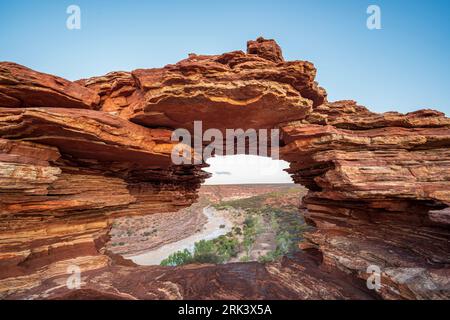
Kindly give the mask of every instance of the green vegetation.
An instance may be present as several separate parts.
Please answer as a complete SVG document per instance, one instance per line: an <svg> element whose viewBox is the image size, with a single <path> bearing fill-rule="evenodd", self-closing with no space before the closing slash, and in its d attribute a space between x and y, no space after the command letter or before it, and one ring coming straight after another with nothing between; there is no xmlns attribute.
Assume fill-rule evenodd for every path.
<svg viewBox="0 0 450 320"><path fill-rule="evenodd" d="M249 216L244 220L243 231L243 244L247 257L250 253L250 251L255 241L258 234L260 233L261 229L259 223L259 218L256 216Z"/></svg>
<svg viewBox="0 0 450 320"><path fill-rule="evenodd" d="M218 264L227 262L231 257L237 257L239 241L232 235L224 235L212 240L202 240L195 243L193 253L192 253L186 249L185 250L176 252L161 262L161 265L166 266L174 266L192 263L209 263Z"/></svg>
<svg viewBox="0 0 450 320"><path fill-rule="evenodd" d="M174 266L192 263L193 259L192 255L189 250L185 249L186 250L176 252L171 255L167 258L162 261L160 265L167 266Z"/></svg>
<svg viewBox="0 0 450 320"><path fill-rule="evenodd" d="M203 240L195 243L193 252L186 250L176 252L161 262L161 265L174 266L192 263L225 263L234 258L244 263L251 260L251 253L258 236L264 231L274 235L275 249L260 257L258 261L262 263L270 262L292 254L299 250L297 245L302 239L302 235L308 228L294 201L286 201L298 198L298 189L288 189L247 198L227 201L223 201L213 206L218 210L238 210L237 215L244 214L244 220L242 226L234 226L230 232L215 239L207 241ZM219 227L224 228L225 224Z"/></svg>
<svg viewBox="0 0 450 320"><path fill-rule="evenodd" d="M276 235L276 249L259 258L259 261L264 263L276 260L285 255L290 255L299 250L297 244L303 239L302 234L309 228L305 223L302 216L298 211L298 207L287 201L282 201L287 197L292 196L297 197L298 190L294 189L282 190L252 197L222 202L214 207L217 209L231 207L235 209L244 209L247 217L244 222L244 246L247 256L242 257L240 261L245 261L249 259L248 255L255 237L260 232L260 228L254 228L258 221L270 221L265 227L275 231Z"/></svg>
<svg viewBox="0 0 450 320"><path fill-rule="evenodd" d="M259 257L258 262L264 263L274 261L284 256L297 250L295 244L297 243L293 241L291 236L287 231L282 231L276 235L276 249L267 253L266 255Z"/></svg>
<svg viewBox="0 0 450 320"><path fill-rule="evenodd" d="M242 229L240 227L234 226L236 227L232 227L234 228L232 229L235 234L237 235L241 235L242 233Z"/></svg>

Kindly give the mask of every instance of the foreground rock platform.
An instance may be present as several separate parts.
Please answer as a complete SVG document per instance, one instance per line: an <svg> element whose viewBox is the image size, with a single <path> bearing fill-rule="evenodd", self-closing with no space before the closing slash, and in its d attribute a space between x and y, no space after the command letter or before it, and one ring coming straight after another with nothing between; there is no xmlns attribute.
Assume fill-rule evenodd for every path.
<svg viewBox="0 0 450 320"><path fill-rule="evenodd" d="M114 297L123 298L219 298L362 299L373 298L396 299L449 299L450 292L450 119L436 110L422 110L407 114L392 112L377 115L353 101L328 102L325 90L315 82L316 70L312 63L304 61L285 61L276 41L260 38L248 43L247 53L240 51L210 56L190 54L186 60L161 68L119 72L73 82L7 62L0 62L0 298ZM209 174L201 170L206 164L173 166L170 156L174 143L170 138L173 131L181 127L192 131L195 120L203 121L203 128L280 129L280 157L290 163L288 171L296 181L310 190L304 200L306 220L316 228L300 246L306 254L301 258L265 265L253 263L218 266L189 266L170 269L132 266L109 253L104 248L113 219L120 216L176 211L196 201L198 188ZM69 265L78 265L82 270L84 289L70 292L64 285ZM369 265L379 266L382 272L380 292L368 292L364 287Z"/></svg>
<svg viewBox="0 0 450 320"><path fill-rule="evenodd" d="M296 256L291 258L285 258L281 261L264 265L256 262L242 263L234 263L219 265L192 265L177 267L139 267L131 265L124 265L119 261L114 262L106 268L86 272L83 276L82 289L69 291L65 288L66 276L57 276L47 280L40 286L19 294L8 297L8 299L80 299L112 299L116 300L143 299L186 299L190 300L205 299L225 299L229 300L250 299L254 300L267 299L277 300L282 299L292 300L301 299L363 299L367 300L380 299L377 295L365 288L365 283L356 281L344 273L337 271L328 272L321 269L318 263L306 255L300 253Z"/></svg>

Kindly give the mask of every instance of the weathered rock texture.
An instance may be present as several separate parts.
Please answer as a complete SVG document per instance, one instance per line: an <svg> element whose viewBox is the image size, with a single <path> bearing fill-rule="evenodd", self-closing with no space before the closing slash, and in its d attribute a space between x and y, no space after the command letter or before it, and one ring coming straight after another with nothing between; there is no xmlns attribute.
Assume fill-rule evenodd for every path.
<svg viewBox="0 0 450 320"><path fill-rule="evenodd" d="M131 298L363 298L379 296L362 289L368 265L378 265L382 271L380 298L450 298L450 215L447 209L450 201L450 120L437 111L424 110L404 115L396 113L374 114L352 101L328 102L325 91L314 82L316 70L311 63L303 61L284 62L280 47L273 41L260 38L248 43L247 53L237 51L215 56L189 55L188 59L162 68L110 73L104 76L72 82L11 63L0 63L0 298L22 297L49 298L68 293L64 286L68 265L75 264L82 268L86 290L72 293L64 297L89 296ZM241 264L222 266L198 266L169 269L119 265L113 255L105 255L104 243L113 217L175 211L194 202L199 185L207 175L201 169L204 165L173 166L169 155L174 145L170 138L172 131L178 128L192 129L194 120L203 120L203 129L252 128L281 128L281 157L291 163L289 171L296 181L311 190L304 201L308 211L305 218L317 227L300 246L320 260L320 268L304 256L301 261L285 260L282 265Z"/></svg>
<svg viewBox="0 0 450 320"><path fill-rule="evenodd" d="M317 263L306 256L300 254L295 257L264 265L255 262L218 265L193 265L169 268L165 267L140 267L115 264L109 267L83 273L83 282L81 290L73 290L68 292L65 286L66 277L55 277L40 286L15 295L14 298L80 299L257 299L374 299L373 295L359 283L355 282L351 277L338 271L326 272L320 269Z"/></svg>
<svg viewBox="0 0 450 320"><path fill-rule="evenodd" d="M282 150L283 157L291 163L289 171L297 182L311 189L304 201L308 210L305 215L318 229L307 237L310 243L302 246L318 248L323 255L324 265L341 270L362 278L367 278L366 268L370 265L379 266L383 272L381 295L385 298L448 298L450 293L450 242L449 233L450 215L443 212L434 217L429 210L442 210L450 204L450 120L441 113L429 109L403 115L396 113L374 114L350 100L321 105L304 120L283 126L283 140L286 145Z"/></svg>
<svg viewBox="0 0 450 320"><path fill-rule="evenodd" d="M78 81L78 83L98 93L102 100L96 109L117 115L132 122L148 127L183 128L192 129L194 120L203 120L203 129L214 128L220 129L233 128L272 128L279 123L303 118L312 111L312 108L323 103L327 94L314 80L317 71L310 62L302 61L283 62L278 45L273 41L258 41L263 56L259 56L256 44L249 44L249 54L239 51L213 56L209 56L190 54L187 59L160 69L141 69L130 72L114 72L104 76ZM277 59L266 59L273 54Z"/></svg>

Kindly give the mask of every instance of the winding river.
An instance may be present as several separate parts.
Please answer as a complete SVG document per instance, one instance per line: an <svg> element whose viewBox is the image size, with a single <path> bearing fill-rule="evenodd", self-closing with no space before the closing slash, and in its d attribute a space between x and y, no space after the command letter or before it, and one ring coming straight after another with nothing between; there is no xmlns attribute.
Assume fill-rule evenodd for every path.
<svg viewBox="0 0 450 320"><path fill-rule="evenodd" d="M200 232L198 232L188 237L178 241L170 243L156 249L152 250L136 255L130 256L126 256L127 259L131 259L135 263L139 265L158 265L166 258L170 255L178 251L186 249L192 252L193 251L195 242L202 240L211 240L227 233L232 230L232 222L225 217L214 208L210 206L203 208L203 214L207 217L207 221ZM220 228L221 224L225 226L224 228Z"/></svg>

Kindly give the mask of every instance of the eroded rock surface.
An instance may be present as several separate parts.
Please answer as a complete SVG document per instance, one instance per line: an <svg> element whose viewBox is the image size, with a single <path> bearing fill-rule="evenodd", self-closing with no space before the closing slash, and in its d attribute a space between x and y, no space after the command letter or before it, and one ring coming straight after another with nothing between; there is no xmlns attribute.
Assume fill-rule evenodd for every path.
<svg viewBox="0 0 450 320"><path fill-rule="evenodd" d="M98 93L101 98L100 110L113 113L132 122L149 127L183 128L192 129L194 120L203 120L203 129L214 128L220 129L233 128L273 128L275 124L304 118L315 107L326 101L326 91L315 83L316 70L311 62L304 61L295 61L285 62L281 55L281 50L273 40L259 40L254 43L249 41L249 54L239 51L212 56L190 54L188 58L175 64L156 69L140 69L130 72L114 72L102 77L81 80L77 82Z"/></svg>
<svg viewBox="0 0 450 320"><path fill-rule="evenodd" d="M450 120L438 111L423 110L407 114L392 113L376 114L352 101L327 102L326 91L315 82L316 68L308 61L284 61L280 48L274 41L260 38L248 43L247 53L240 51L211 56L193 54L176 64L157 69L141 69L130 72L115 72L102 76L72 82L11 63L0 63L0 298L44 298L88 296L134 298L355 298L381 297L387 299L450 298L450 216L447 209L450 202ZM300 246L317 258L321 265L316 265L307 257L264 266L255 263L220 266L190 266L171 269L117 265L115 255L108 255L104 246L112 220L119 216L171 212L190 205L196 200L196 192L207 174L200 169L205 165L173 165L169 156L175 143L170 139L173 130L179 128L192 130L195 119L203 121L203 129L281 128L281 157L291 163L289 171L295 180L310 190L304 202L308 210L306 217L316 228ZM85 291L68 292L64 285L69 265L77 265L83 271ZM382 272L380 293L368 293L360 286L369 275L366 271L369 265L379 266Z"/></svg>
<svg viewBox="0 0 450 320"><path fill-rule="evenodd" d="M95 92L62 78L38 72L17 64L8 62L0 62L0 107L6 107L10 108L21 107L55 107L70 108L93 109L97 107L99 102L99 97Z"/></svg>
<svg viewBox="0 0 450 320"><path fill-rule="evenodd" d="M236 299L368 299L377 299L378 297L368 290L363 282L357 282L349 276L339 271L328 272L321 269L319 265L307 256L300 254L292 258L285 258L281 261L264 265L256 262L215 265L192 265L177 267L147 267L125 266L117 264L101 269L84 272L82 289L69 291L63 287L67 277L57 275L39 287L29 290L25 294L18 294L9 298L82 299Z"/></svg>
<svg viewBox="0 0 450 320"><path fill-rule="evenodd" d="M296 182L311 189L304 201L308 210L305 216L317 227L317 231L308 235L310 243L302 245L316 247L322 252L325 264L332 268L337 268L364 279L368 277L367 267L371 265L379 266L382 271L382 285L381 293L384 298L445 298L449 296L450 260L449 216L441 214L435 219L430 214L430 210L440 210L448 206L450 198L450 120L440 112L424 110L403 115L396 113L375 114L351 101L341 101L320 106L304 120L283 126L283 140L287 145L281 149L282 157L292 163L289 170Z"/></svg>

